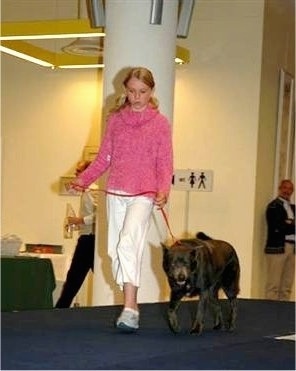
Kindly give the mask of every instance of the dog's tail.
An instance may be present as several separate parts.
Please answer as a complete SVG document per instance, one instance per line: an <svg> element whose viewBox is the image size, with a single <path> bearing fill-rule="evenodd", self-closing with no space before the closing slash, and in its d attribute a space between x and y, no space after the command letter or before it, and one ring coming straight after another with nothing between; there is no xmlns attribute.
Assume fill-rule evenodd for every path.
<svg viewBox="0 0 296 371"><path fill-rule="evenodd" d="M207 240L212 240L212 238L207 235L206 234L202 232L198 232L196 235L196 238L202 240L206 241Z"/></svg>

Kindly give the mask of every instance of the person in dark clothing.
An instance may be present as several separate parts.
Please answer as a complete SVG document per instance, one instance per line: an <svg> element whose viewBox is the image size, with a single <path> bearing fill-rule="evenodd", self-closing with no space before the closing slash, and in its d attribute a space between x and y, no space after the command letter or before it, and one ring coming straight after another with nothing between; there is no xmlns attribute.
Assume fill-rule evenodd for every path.
<svg viewBox="0 0 296 371"><path fill-rule="evenodd" d="M69 270L60 296L54 308L66 308L70 307L73 300L80 288L84 280L90 269L93 271L94 267L95 232L96 204L97 187L95 184L91 184L81 195L79 216L68 217L68 224L74 226L78 229L79 236ZM77 163L76 176L78 175L90 165L90 161L82 161Z"/></svg>
<svg viewBox="0 0 296 371"><path fill-rule="evenodd" d="M266 294L266 298L272 300L280 300L287 301L290 299L295 275L295 204L291 203L290 200L294 190L293 184L291 180L285 179L280 182L278 196L268 204L266 211L267 229L267 239L265 248L265 252L267 260L267 271Z"/></svg>

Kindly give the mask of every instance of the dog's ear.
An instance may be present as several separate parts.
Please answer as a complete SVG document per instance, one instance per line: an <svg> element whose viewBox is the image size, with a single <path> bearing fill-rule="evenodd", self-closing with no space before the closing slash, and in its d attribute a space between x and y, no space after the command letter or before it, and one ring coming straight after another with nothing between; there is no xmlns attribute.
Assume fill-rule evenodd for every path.
<svg viewBox="0 0 296 371"><path fill-rule="evenodd" d="M169 247L162 243L161 244L163 251L164 252L168 251Z"/></svg>
<svg viewBox="0 0 296 371"><path fill-rule="evenodd" d="M212 238L207 235L206 234L202 232L198 232L197 234L196 232L196 238L202 240L206 241L207 240L211 240Z"/></svg>

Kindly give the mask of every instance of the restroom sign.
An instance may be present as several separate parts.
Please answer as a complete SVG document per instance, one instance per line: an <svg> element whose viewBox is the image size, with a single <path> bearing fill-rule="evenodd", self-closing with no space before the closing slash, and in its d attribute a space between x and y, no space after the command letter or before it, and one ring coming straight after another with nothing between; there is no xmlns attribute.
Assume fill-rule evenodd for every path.
<svg viewBox="0 0 296 371"><path fill-rule="evenodd" d="M208 192L212 191L213 187L213 170L197 169L176 169L173 176L172 183L173 189L179 190L192 191Z"/></svg>

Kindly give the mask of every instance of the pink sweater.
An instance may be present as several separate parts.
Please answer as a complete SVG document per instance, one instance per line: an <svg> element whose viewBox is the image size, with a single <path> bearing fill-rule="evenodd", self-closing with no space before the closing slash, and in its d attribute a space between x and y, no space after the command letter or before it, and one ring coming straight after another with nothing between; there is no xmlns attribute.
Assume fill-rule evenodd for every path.
<svg viewBox="0 0 296 371"><path fill-rule="evenodd" d="M108 170L107 190L123 191L132 194L150 191L156 192L160 191L169 193L173 172L173 158L171 129L167 118L158 111L149 106L143 112L133 112L129 106L109 116L107 123L106 132L102 142L97 156L92 163L79 177L83 186L87 186ZM152 193L149 197L153 197Z"/></svg>

